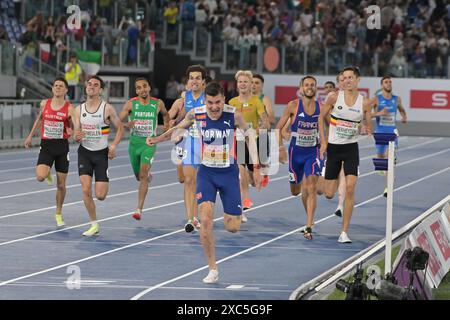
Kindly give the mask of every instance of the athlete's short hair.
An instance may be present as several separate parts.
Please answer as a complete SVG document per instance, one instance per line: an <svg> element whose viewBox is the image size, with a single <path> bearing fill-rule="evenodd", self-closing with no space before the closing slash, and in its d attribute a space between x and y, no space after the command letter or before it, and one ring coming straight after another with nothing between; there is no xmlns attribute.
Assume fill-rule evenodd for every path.
<svg viewBox="0 0 450 320"><path fill-rule="evenodd" d="M343 71L340 71L336 77L336 82L339 83L339 79L340 77L343 73Z"/></svg>
<svg viewBox="0 0 450 320"><path fill-rule="evenodd" d="M205 83L206 85L213 81L212 77L208 75L206 75L204 79L205 79Z"/></svg>
<svg viewBox="0 0 450 320"><path fill-rule="evenodd" d="M353 71L353 73L357 76L355 77L360 77L360 72L358 67L354 66L347 66L349 67L345 67L342 71L342 73L346 71Z"/></svg>
<svg viewBox="0 0 450 320"><path fill-rule="evenodd" d="M102 89L106 88L105 87L105 82L100 77L96 75L94 75L90 76L87 80L87 82L92 79L95 79L99 81L100 83L101 90Z"/></svg>
<svg viewBox="0 0 450 320"><path fill-rule="evenodd" d="M150 84L149 80L147 78L143 77L139 77L135 79L135 84L139 81L145 81L149 84Z"/></svg>
<svg viewBox="0 0 450 320"><path fill-rule="evenodd" d="M224 96L224 90L222 86L218 82L214 81L212 81L206 85L205 92L205 97L206 95L211 96L216 96L220 94L223 96Z"/></svg>
<svg viewBox="0 0 450 320"><path fill-rule="evenodd" d="M262 83L264 83L264 77L260 74L253 74L253 78L257 78L261 80Z"/></svg>
<svg viewBox="0 0 450 320"><path fill-rule="evenodd" d="M300 82L300 86L303 86L303 82L308 79L313 79L317 86L317 82L316 78L310 75L307 75L303 77Z"/></svg>
<svg viewBox="0 0 450 320"><path fill-rule="evenodd" d="M380 84L382 84L385 79L389 79L393 78L389 75L384 75L381 79Z"/></svg>
<svg viewBox="0 0 450 320"><path fill-rule="evenodd" d="M69 86L67 80L65 78L61 77L58 77L54 79L52 85L53 87L54 85L57 81L59 81L63 82L67 90Z"/></svg>
<svg viewBox="0 0 450 320"><path fill-rule="evenodd" d="M249 78L251 82L253 75L251 71L249 70L240 70L236 72L235 77L236 82L240 76L245 76Z"/></svg>
<svg viewBox="0 0 450 320"><path fill-rule="evenodd" d="M189 78L190 73L195 72L200 72L203 80L206 76L206 70L204 66L197 64L196 65L192 65L188 67L186 71L186 76L188 80Z"/></svg>
<svg viewBox="0 0 450 320"><path fill-rule="evenodd" d="M334 89L335 87L335 83L331 81L326 81L328 82L325 82L324 86L328 85L328 84L332 86Z"/></svg>

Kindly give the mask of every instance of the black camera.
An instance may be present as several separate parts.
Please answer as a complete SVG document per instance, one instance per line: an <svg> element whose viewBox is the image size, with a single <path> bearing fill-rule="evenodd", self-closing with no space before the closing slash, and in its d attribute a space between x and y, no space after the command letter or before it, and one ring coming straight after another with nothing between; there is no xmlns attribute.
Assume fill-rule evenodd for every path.
<svg viewBox="0 0 450 320"><path fill-rule="evenodd" d="M341 291L347 294L346 296L346 300L367 300L369 296L370 291L367 286L363 281L364 279L364 271L362 267L362 263L358 264L352 281L347 281L343 279L338 280L336 284L336 288Z"/></svg>
<svg viewBox="0 0 450 320"><path fill-rule="evenodd" d="M424 270L428 261L429 257L429 253L423 250L422 248L417 246L412 249L408 249L405 251L406 263L406 267L408 270L413 272L419 270Z"/></svg>

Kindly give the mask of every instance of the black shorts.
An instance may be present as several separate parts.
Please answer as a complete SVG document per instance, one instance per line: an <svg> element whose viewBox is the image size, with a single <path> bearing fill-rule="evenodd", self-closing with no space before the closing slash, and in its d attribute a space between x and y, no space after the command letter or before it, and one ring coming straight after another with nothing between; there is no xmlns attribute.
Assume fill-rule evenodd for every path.
<svg viewBox="0 0 450 320"><path fill-rule="evenodd" d="M80 145L78 149L78 169L79 175L90 175L92 178L95 172L95 182L109 182L108 165L108 148L96 151L91 151L87 149Z"/></svg>
<svg viewBox="0 0 450 320"><path fill-rule="evenodd" d="M331 144L329 142L327 149L327 154L325 175L325 179L330 180L334 180L338 178L340 171L343 165L345 175L351 175L358 176L359 156L359 152L358 143L344 144L343 145Z"/></svg>
<svg viewBox="0 0 450 320"><path fill-rule="evenodd" d="M259 164L269 164L270 154L269 135L265 134L260 136L256 139L258 158ZM244 145L245 157L245 161L243 164L242 161L243 159L238 157L238 164L243 165L247 167L249 171L253 172L253 165L251 162L251 158L249 154L248 144L244 141L237 141L237 145L242 144ZM260 147L260 139L262 144ZM237 155L237 149L236 152Z"/></svg>
<svg viewBox="0 0 450 320"><path fill-rule="evenodd" d="M68 173L69 167L69 145L67 139L42 139L40 145L40 152L38 158L37 165L46 165L51 168L55 162L55 171L62 173Z"/></svg>

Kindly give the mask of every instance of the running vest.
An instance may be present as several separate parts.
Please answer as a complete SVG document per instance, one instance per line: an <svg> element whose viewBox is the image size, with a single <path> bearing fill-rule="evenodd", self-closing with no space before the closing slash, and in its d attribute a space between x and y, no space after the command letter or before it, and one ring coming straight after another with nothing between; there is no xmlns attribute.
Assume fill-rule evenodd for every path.
<svg viewBox="0 0 450 320"><path fill-rule="evenodd" d="M296 115L291 127L292 134L291 135L291 146L304 147L315 147L319 145L318 120L320 112L320 106L318 101L315 102L315 110L312 115L308 115L305 111L303 105L302 99L299 99Z"/></svg>
<svg viewBox="0 0 450 320"><path fill-rule="evenodd" d="M195 108L195 120L198 129L201 142L201 162L204 166L214 168L227 168L236 163L235 162L233 157L234 153L234 116L235 108L225 104L221 117L217 120L213 120L208 117L205 106Z"/></svg>
<svg viewBox="0 0 450 320"><path fill-rule="evenodd" d="M48 99L43 110L42 118L41 131L41 139L47 140L54 139L68 139L69 137L67 130L70 126L69 121L69 102L66 101L62 107L56 111L51 108L52 99Z"/></svg>
<svg viewBox="0 0 450 320"><path fill-rule="evenodd" d="M398 97L394 95L389 99L384 98L384 96L380 93L377 97L378 102L377 105L377 111L381 111L382 109L386 108L389 114L382 116L376 116L376 126L375 133L394 133L396 126L396 117L398 106Z"/></svg>
<svg viewBox="0 0 450 320"><path fill-rule="evenodd" d="M200 95L198 99L194 99L193 94L194 93L190 90L185 93L185 102L184 104L186 113L187 113L191 110L197 107L203 106L205 103L205 94L203 93ZM189 128L189 135L193 138L199 138L198 132L196 128L196 124L194 121L194 124L190 127Z"/></svg>
<svg viewBox="0 0 450 320"><path fill-rule="evenodd" d="M86 105L84 102L81 106L80 115L80 120L81 128L85 135L81 142L82 146L91 151L95 151L104 149L108 147L108 138L110 129L109 124L105 123L105 114L106 102L102 101L99 106L97 110L93 113L88 112L86 109Z"/></svg>
<svg viewBox="0 0 450 320"><path fill-rule="evenodd" d="M358 130L360 123L363 119L363 96L359 94L354 105L350 107L345 104L344 95L344 91L339 91L337 100L331 113L328 142L332 144L348 144L357 142L359 133Z"/></svg>
<svg viewBox="0 0 450 320"><path fill-rule="evenodd" d="M154 98L150 98L149 104L143 105L138 98L131 99L132 106L132 110L130 114L130 120L134 121L134 126L131 132L130 140L135 141L141 141L145 142L146 137L152 137L156 135L156 131L158 118L158 99Z"/></svg>

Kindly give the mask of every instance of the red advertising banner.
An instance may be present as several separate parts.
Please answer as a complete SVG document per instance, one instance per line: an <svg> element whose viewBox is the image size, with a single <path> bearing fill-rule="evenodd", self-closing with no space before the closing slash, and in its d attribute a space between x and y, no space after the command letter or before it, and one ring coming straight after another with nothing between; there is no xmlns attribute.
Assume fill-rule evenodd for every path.
<svg viewBox="0 0 450 320"><path fill-rule="evenodd" d="M410 99L410 108L431 109L450 109L450 91L436 90L411 90Z"/></svg>

